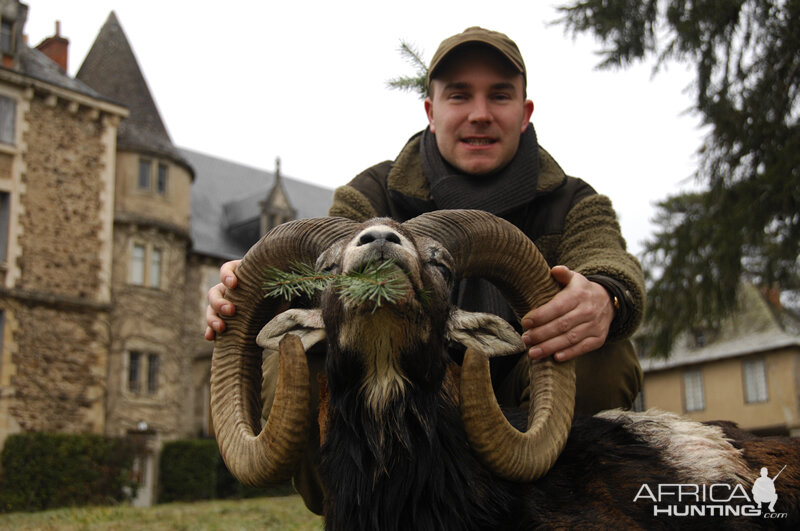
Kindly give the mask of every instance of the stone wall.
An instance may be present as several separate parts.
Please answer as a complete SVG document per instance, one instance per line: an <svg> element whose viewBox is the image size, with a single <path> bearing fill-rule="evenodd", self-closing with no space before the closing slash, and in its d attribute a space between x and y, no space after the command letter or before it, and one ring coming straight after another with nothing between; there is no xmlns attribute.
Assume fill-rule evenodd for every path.
<svg viewBox="0 0 800 531"><path fill-rule="evenodd" d="M100 285L101 256L100 233L103 227L100 213L102 208L101 196L106 186L102 179L104 147L101 142L103 124L87 110L69 110L67 101L37 98L32 99L27 120L25 168L22 178L25 192L20 199L24 208L20 221L22 229L21 254L18 260L21 276L15 288L96 301Z"/></svg>
<svg viewBox="0 0 800 531"><path fill-rule="evenodd" d="M10 223L18 227L18 246L10 257L14 262L8 265L19 272L4 289L1 303L9 321L14 323L11 333L5 334L8 365L2 369L11 375L2 395L2 408L12 419L6 425L25 431L92 432L101 434L105 429L105 404L107 361L110 342L109 306L105 297L100 296L102 284L100 276L104 261L110 261L110 251L104 251L103 239L111 228L103 213L107 208L110 173L107 167L107 153L115 147L108 145L107 122L98 110L48 94L32 93L22 129L20 191L12 200L18 203L13 210L19 217Z"/></svg>
<svg viewBox="0 0 800 531"><path fill-rule="evenodd" d="M104 407L106 360L109 336L107 312L92 310L60 309L42 305L18 303L14 313L21 327L15 333L16 353L13 359L16 371L11 381L15 392L8 410L21 429L27 431L82 433L102 433L104 429Z"/></svg>

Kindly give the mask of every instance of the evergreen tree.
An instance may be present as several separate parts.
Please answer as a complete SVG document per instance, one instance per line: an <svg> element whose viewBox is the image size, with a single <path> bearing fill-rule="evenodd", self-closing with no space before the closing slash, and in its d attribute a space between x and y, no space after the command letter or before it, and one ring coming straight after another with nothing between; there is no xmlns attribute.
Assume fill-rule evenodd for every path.
<svg viewBox="0 0 800 531"><path fill-rule="evenodd" d="M638 61L655 60L655 71L671 60L694 66L693 107L710 130L699 150L700 163L695 176L703 191L675 195L658 203L657 232L646 245L643 262L648 280L647 329L652 332L652 353L667 354L678 334L700 328L714 328L735 306L739 284L743 279L769 289L797 290L800 243L800 108L800 0L588 0L571 2L558 9L563 16L559 21L571 34L589 33L603 43L600 68L624 67Z"/></svg>

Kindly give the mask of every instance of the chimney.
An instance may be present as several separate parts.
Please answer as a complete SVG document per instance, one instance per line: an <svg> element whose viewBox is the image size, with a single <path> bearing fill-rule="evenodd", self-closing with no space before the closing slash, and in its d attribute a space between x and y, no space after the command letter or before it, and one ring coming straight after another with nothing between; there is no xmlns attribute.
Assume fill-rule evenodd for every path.
<svg viewBox="0 0 800 531"><path fill-rule="evenodd" d="M763 286L761 290L763 295L769 304L775 309L780 310L782 309L781 296L781 291L775 284L770 286Z"/></svg>
<svg viewBox="0 0 800 531"><path fill-rule="evenodd" d="M60 21L55 21L55 35L47 38L35 47L47 56L59 66L66 73L68 64L68 49L69 41L60 35Z"/></svg>

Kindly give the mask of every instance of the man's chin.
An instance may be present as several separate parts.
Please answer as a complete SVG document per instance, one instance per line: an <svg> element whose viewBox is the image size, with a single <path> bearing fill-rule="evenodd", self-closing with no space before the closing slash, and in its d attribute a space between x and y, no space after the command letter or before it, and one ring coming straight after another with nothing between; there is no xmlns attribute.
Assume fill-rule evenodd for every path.
<svg viewBox="0 0 800 531"><path fill-rule="evenodd" d="M501 167L501 165L495 161L469 161L471 162L457 164L455 167L465 174L476 177L487 177L492 175L498 171Z"/></svg>

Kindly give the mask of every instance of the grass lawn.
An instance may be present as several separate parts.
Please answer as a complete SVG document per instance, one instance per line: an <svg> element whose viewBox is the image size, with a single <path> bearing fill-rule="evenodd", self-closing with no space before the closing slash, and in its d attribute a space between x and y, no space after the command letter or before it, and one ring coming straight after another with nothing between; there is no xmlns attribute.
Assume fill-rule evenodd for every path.
<svg viewBox="0 0 800 531"><path fill-rule="evenodd" d="M147 508L124 506L57 509L33 513L18 513L0 514L0 529L29 530L79 530L88 529L121 530L246 530L254 529L282 530L322 530L322 519L307 510L298 494L284 497L273 497L203 502L162 504Z"/></svg>

